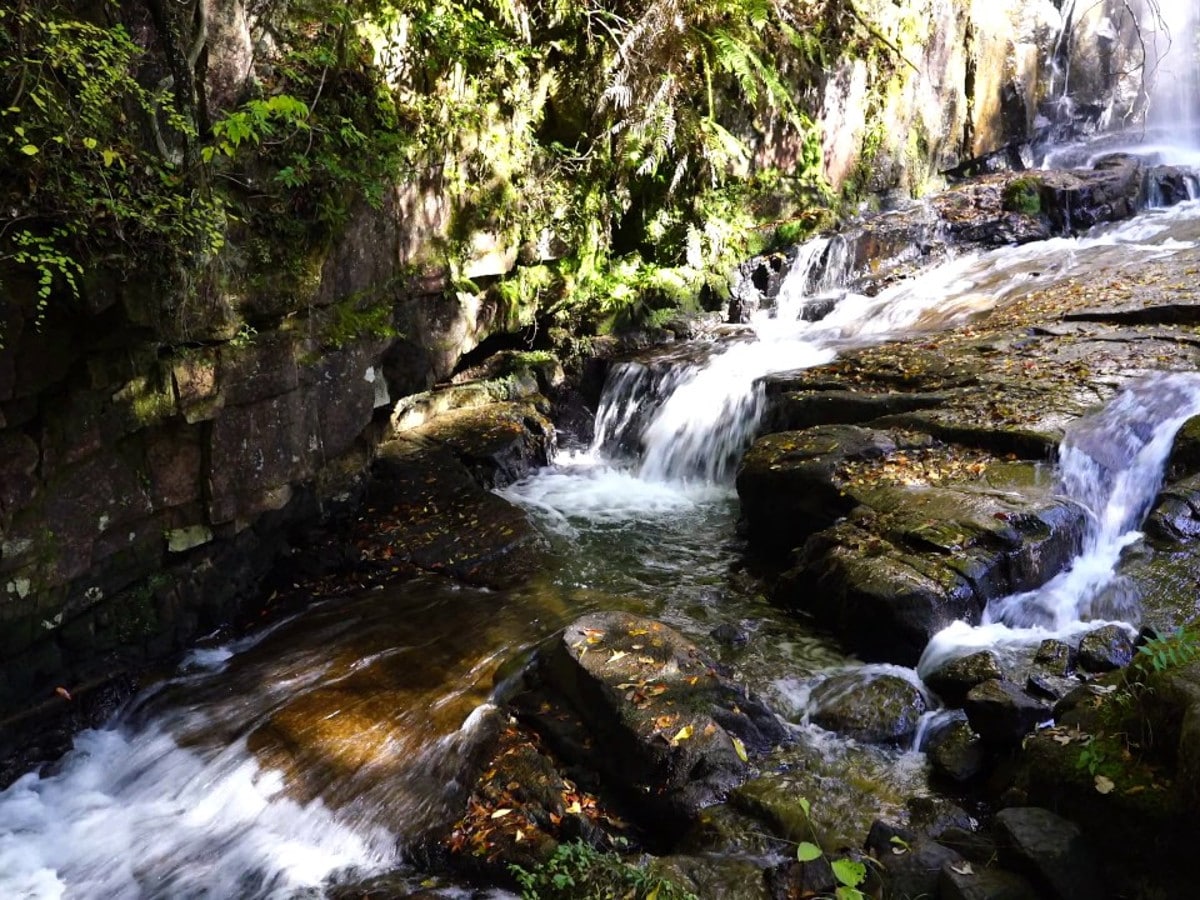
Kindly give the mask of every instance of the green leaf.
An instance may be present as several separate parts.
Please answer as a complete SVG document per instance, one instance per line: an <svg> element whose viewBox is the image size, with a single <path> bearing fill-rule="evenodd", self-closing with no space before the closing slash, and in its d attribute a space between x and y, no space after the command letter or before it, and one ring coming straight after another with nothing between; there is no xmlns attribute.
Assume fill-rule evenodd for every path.
<svg viewBox="0 0 1200 900"><path fill-rule="evenodd" d="M866 879L866 868L864 864L853 860L845 859L832 861L831 866L834 876L841 884L851 888L856 887Z"/></svg>
<svg viewBox="0 0 1200 900"><path fill-rule="evenodd" d="M811 818L811 805L807 798L801 797L798 802L806 817L807 818Z"/></svg>
<svg viewBox="0 0 1200 900"><path fill-rule="evenodd" d="M824 855L820 847L813 843L809 842L802 842L797 845L796 857L799 862L808 862L819 858Z"/></svg>
<svg viewBox="0 0 1200 900"><path fill-rule="evenodd" d="M26 144L20 148L20 152L28 156L33 156L39 153L39 148L32 144Z"/></svg>
<svg viewBox="0 0 1200 900"><path fill-rule="evenodd" d="M94 150L97 146L98 143L96 139L91 137L86 137L82 139L83 146L89 150Z"/></svg>

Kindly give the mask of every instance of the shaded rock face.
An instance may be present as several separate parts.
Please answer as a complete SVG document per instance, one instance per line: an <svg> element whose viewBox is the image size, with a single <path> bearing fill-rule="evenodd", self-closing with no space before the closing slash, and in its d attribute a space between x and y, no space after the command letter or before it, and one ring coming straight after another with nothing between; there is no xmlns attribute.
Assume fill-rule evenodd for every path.
<svg viewBox="0 0 1200 900"><path fill-rule="evenodd" d="M431 185L413 184L390 191L379 209L359 208L321 260L300 313L272 291L244 299L240 312L256 324L236 337L229 297L172 317L160 313L177 298L152 296L141 284L95 285L97 310L108 305L104 320L50 315L41 334L16 318L0 353L0 623L9 637L0 672L0 716L52 695L54 685L76 686L129 660L156 658L227 619L248 598L288 540L288 530L352 509L361 495L374 448L384 435L376 411L451 374L461 355L510 322L499 301L446 295L443 274L408 279L406 265L418 263L447 220L430 200ZM210 101L237 93L244 63L245 14L241 0L206 0L210 43L222 51L209 62ZM507 427L494 432L494 443L468 464L489 486L515 477L527 456L544 456L547 421L535 412L520 437ZM344 320L382 311L400 337L348 332ZM418 207L430 215L407 216Z"/></svg>
<svg viewBox="0 0 1200 900"><path fill-rule="evenodd" d="M956 782L967 782L982 772L986 759L985 749L981 737L973 731L966 719L956 719L930 736L924 748L935 773Z"/></svg>
<svg viewBox="0 0 1200 900"><path fill-rule="evenodd" d="M775 714L746 690L719 673L716 664L685 638L661 623L628 614L611 612L586 615L541 648L537 676L550 693L564 700L585 729L585 738L572 738L560 731L547 737L563 757L597 771L611 789L653 822L676 823L692 819L699 810L722 800L727 792L753 774L751 761L785 739L787 730ZM544 716L533 723L535 727L554 728Z"/></svg>
<svg viewBox="0 0 1200 900"><path fill-rule="evenodd" d="M1078 666L1086 672L1106 672L1125 667L1132 661L1134 653L1133 643L1127 631L1119 626L1109 625L1090 631L1082 638L1078 651Z"/></svg>
<svg viewBox="0 0 1200 900"><path fill-rule="evenodd" d="M1004 809L997 814L995 821L1001 837L1002 854L1011 866L1026 875L1050 896L1064 900L1080 900L1106 896L1104 885L1099 881L1097 861L1092 855L1078 826L1047 810L1034 807Z"/></svg>
<svg viewBox="0 0 1200 900"><path fill-rule="evenodd" d="M992 679L972 688L965 698L964 707L971 727L988 743L1014 745L1020 742L1023 737L1040 723L1051 719L1052 709L1049 704L1031 696L1010 683Z"/></svg>

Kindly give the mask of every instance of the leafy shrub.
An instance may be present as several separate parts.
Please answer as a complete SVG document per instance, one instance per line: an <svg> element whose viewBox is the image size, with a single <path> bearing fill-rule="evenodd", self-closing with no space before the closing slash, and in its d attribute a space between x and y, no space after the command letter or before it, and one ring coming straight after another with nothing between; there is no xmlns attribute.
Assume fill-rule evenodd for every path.
<svg viewBox="0 0 1200 900"><path fill-rule="evenodd" d="M559 844L551 858L530 871L516 865L510 867L525 900L698 900L694 896L670 880L653 875L645 869L628 863L615 853L599 851L582 841Z"/></svg>

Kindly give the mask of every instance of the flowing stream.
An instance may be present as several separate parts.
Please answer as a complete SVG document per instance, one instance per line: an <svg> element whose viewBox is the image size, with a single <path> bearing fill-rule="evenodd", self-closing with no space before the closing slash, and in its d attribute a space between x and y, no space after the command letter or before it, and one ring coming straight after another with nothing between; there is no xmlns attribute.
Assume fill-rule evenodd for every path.
<svg viewBox="0 0 1200 900"><path fill-rule="evenodd" d="M502 492L532 512L555 546L557 562L526 587L510 591L478 591L430 577L319 605L240 642L195 650L175 674L140 693L107 727L79 734L74 750L55 766L25 776L0 794L0 896L19 898L311 897L404 865L406 848L461 804L466 788L457 777L487 724L496 672L535 641L589 610L619 608L661 618L706 646L799 723L803 721L806 691L822 673L854 664L835 645L764 601L760 582L745 568L730 474L760 421L762 375L827 362L843 348L942 329L1089 268L1171 254L1200 240L1200 205L1191 202L1087 234L988 252L964 254L872 298L839 289L835 247L821 240L806 246L773 312L759 313L750 330L615 369L598 416L595 443ZM1135 532L1155 490L1174 429L1200 409L1200 381L1190 376L1167 376L1126 390L1111 406L1072 429L1059 461L1063 489L1092 513L1087 548L1075 565L1041 591L1004 599L989 609L990 625L949 631L932 653L1075 628L1081 618L1119 614L1105 598L1116 556ZM751 638L737 651L714 642L709 632L725 625ZM918 754L881 758L910 787ZM817 322L803 320L805 308L832 299L833 310ZM468 895L444 878L431 888L443 897Z"/></svg>

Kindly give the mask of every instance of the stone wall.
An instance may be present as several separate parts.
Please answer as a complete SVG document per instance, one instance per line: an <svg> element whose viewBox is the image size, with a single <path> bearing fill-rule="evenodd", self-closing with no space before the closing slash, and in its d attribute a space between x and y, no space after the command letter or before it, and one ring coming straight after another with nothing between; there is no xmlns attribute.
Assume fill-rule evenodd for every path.
<svg viewBox="0 0 1200 900"><path fill-rule="evenodd" d="M409 185L377 211L364 208L325 257L309 304L267 326L230 328L248 309L229 296L211 301L219 315L179 325L168 343L162 331L129 324L152 298L130 285L93 284L87 299L95 315L50 316L39 328L12 313L0 357L0 717L130 665L161 657L226 620L255 588L286 541L288 529L351 503L384 426L392 399L423 390L451 373L459 358L498 328L511 324L512 312L484 298L448 291L446 273L428 260L445 226L437 198ZM475 275L499 275L502 255L474 262ZM24 288L8 281L9 300Z"/></svg>

